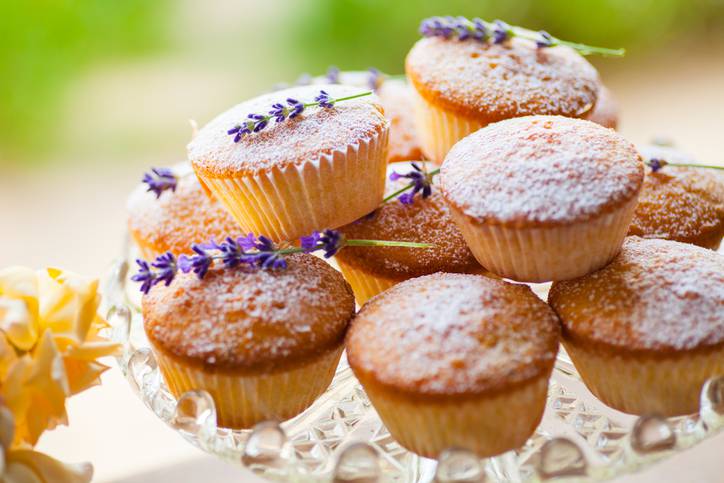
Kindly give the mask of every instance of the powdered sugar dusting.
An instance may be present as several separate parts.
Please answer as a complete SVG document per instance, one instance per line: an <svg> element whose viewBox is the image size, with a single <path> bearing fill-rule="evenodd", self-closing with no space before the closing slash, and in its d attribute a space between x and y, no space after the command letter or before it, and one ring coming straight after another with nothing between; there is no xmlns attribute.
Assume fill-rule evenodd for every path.
<svg viewBox="0 0 724 483"><path fill-rule="evenodd" d="M213 238L220 241L229 236L241 235L238 224L222 205L205 193L195 175L191 173L180 178L175 192L164 192L159 199L152 193L146 191L146 185L140 185L132 192L127 204L129 218L128 223L130 231L145 244L154 246L158 252L170 251L177 255L189 252L191 244L205 242Z"/></svg>
<svg viewBox="0 0 724 483"><path fill-rule="evenodd" d="M249 113L266 114L275 102L284 102L287 97L310 103L322 88L334 98L357 94L365 90L341 85L317 85L291 88L263 95L242 103L221 114L202 128L188 147L188 154L195 170L202 170L206 176L221 176L288 166L318 159L323 155L328 155L336 151L346 151L347 147L379 134L388 128L389 123L384 117L378 100L372 96L341 102L330 109L312 107L305 110L300 116L277 124L273 119L263 131L245 136L236 144L226 131L244 120Z"/></svg>
<svg viewBox="0 0 724 483"><path fill-rule="evenodd" d="M625 241L621 252L610 265L601 270L576 280L554 283L549 296L550 303L560 316L567 331L576 336L629 350L686 350L721 344L724 340L724 257L712 251L692 245L664 240L647 240L630 236Z"/></svg>
<svg viewBox="0 0 724 483"><path fill-rule="evenodd" d="M475 220L506 223L547 224L562 224L588 219L626 202L638 195L643 179L643 165L634 146L612 130L604 128L592 122L558 116L532 116L507 120L490 125L468 136L456 144L448 154L442 167L441 186L446 199Z"/></svg>
<svg viewBox="0 0 724 483"><path fill-rule="evenodd" d="M425 199L417 195L413 204L405 205L395 200L381 206L368 218L363 218L339 229L347 238L409 241L434 244L434 247L428 249L393 247L347 247L336 255L340 259L349 265L363 269L368 272L391 278L401 277L405 278L429 274L439 271L452 272L463 272L480 271L482 268L471 253L459 230L452 220L449 210L437 186L437 175L433 180L433 188L432 195ZM388 177L391 172L405 173L412 170L410 163L392 163L388 169ZM388 181L386 187L387 195L408 184L409 180L403 178L394 182ZM418 163L426 166L428 170L436 168L430 163Z"/></svg>
<svg viewBox="0 0 724 483"><path fill-rule="evenodd" d="M390 134L388 158L389 162L421 159L422 153L415 129L413 115L413 94L409 85L403 81L393 79L384 81L378 92L386 116L390 121Z"/></svg>
<svg viewBox="0 0 724 483"><path fill-rule="evenodd" d="M584 58L571 49L564 47L538 49L533 42L521 39L515 39L500 45L476 42L462 42L437 38L425 38L418 41L407 56L406 71L413 85L429 100L451 110L478 117L489 123L508 118L536 114L552 114L579 117L590 111L596 103L599 83L598 73Z"/></svg>
<svg viewBox="0 0 724 483"><path fill-rule="evenodd" d="M667 166L655 173L647 171L643 186L629 234L642 236L648 238L662 238L679 241L695 243L709 248L717 247L724 233L724 180L714 172L701 169ZM641 149L646 159L655 158L671 162L696 163L689 156L674 149L656 146L648 146Z"/></svg>
<svg viewBox="0 0 724 483"><path fill-rule="evenodd" d="M241 370L274 369L321 353L341 343L348 323L354 312L354 300L351 290L340 274L326 263L313 255L295 254L287 257L288 268L284 270L212 269L202 281L193 274L179 274L168 288L158 284L143 299L144 326L149 338L171 353L214 367Z"/></svg>
<svg viewBox="0 0 724 483"><path fill-rule="evenodd" d="M439 273L405 281L375 297L364 306L353 322L347 341L348 358L354 371L374 378L381 383L403 391L435 395L474 394L506 388L550 371L557 351L559 329L556 317L548 306L534 295L527 286L516 285L482 276Z"/></svg>

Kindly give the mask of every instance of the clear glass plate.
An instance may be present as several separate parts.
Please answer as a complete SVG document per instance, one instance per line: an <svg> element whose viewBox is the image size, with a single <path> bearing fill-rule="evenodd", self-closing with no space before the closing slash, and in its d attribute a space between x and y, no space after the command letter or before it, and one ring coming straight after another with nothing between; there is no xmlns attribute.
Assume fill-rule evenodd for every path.
<svg viewBox="0 0 724 483"><path fill-rule="evenodd" d="M217 427L213 400L205 391L189 391L176 400L163 381L143 330L137 286L128 282L130 256L115 263L104 283L104 305L111 327L108 336L123 344L124 351L117 361L133 390L156 415L194 445L221 458L241 464L266 478L299 481L384 481L407 482L545 481L552 478L576 481L604 481L655 463L718 433L724 426L724 377L710 380L702 390L700 412L690 416L664 419L654 416L634 417L609 408L595 398L582 383L564 351L560 354L552 376L545 414L535 433L523 447L493 458L481 459L464 450L451 448L436 461L417 456L397 444L384 427L343 357L330 388L304 413L284 423L263 422L251 430L233 430ZM537 285L534 289L542 295L548 288Z"/></svg>

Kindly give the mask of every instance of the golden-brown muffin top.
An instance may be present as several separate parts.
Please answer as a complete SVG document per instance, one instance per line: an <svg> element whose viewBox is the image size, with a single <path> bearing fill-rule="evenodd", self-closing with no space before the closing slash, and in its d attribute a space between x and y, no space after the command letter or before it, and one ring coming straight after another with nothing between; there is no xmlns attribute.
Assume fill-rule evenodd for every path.
<svg viewBox="0 0 724 483"><path fill-rule="evenodd" d="M385 115L390 121L390 128L388 162L391 162L422 159L422 153L415 129L413 117L413 98L412 87L404 81L393 79L385 79L377 92L384 109Z"/></svg>
<svg viewBox="0 0 724 483"><path fill-rule="evenodd" d="M293 254L286 257L288 267L282 270L238 269L211 269L201 281L193 274L179 274L168 287L159 284L143 297L142 309L146 334L156 347L187 362L218 370L259 372L284 368L298 364L339 346L355 309L352 291L339 272L317 257L306 254Z"/></svg>
<svg viewBox="0 0 724 483"><path fill-rule="evenodd" d="M213 238L220 241L227 237L241 234L238 224L222 205L206 194L193 173L180 176L175 192L166 191L157 199L154 194L146 190L146 185L140 185L132 192L127 204L129 229L135 237L145 244L153 246L157 252L170 251L176 255L189 252L192 244L206 242Z"/></svg>
<svg viewBox="0 0 724 483"><path fill-rule="evenodd" d="M454 221L433 177L433 187L431 196L427 198L416 195L412 204L406 205L395 199L383 205L371 214L339 229L347 238L407 241L435 244L433 248L375 247L346 247L335 256L341 261L369 273L393 279L402 279L424 275L440 271L462 273L483 270L470 251ZM394 171L403 174L412 170L410 163L392 163L388 169L388 174ZM409 179L403 178L394 182L388 181L385 194L389 194L409 183ZM417 163L429 170L436 167L428 163Z"/></svg>
<svg viewBox="0 0 724 483"><path fill-rule="evenodd" d="M455 144L445 159L440 176L441 189L447 201L477 222L523 226L563 225L594 218L619 207L637 196L643 180L643 164L635 146L613 131L588 121L557 116L530 116L503 121L488 126L468 136Z"/></svg>
<svg viewBox="0 0 724 483"><path fill-rule="evenodd" d="M647 170L639 200L629 231L629 235L637 235L646 238L660 238L695 244L707 248L717 249L724 234L724 179L717 173L704 169L668 166L657 172ZM650 159L654 158L671 162L696 162L675 149L657 146L648 146L641 149L644 158Z"/></svg>
<svg viewBox="0 0 724 483"><path fill-rule="evenodd" d="M603 85L601 85L598 92L598 99L594 107L585 118L586 119L606 127L613 129L617 129L619 114L619 110L618 105L611 91Z"/></svg>
<svg viewBox="0 0 724 483"><path fill-rule="evenodd" d="M538 49L532 41L515 38L503 44L496 44L435 38L423 38L417 42L407 56L406 73L418 92L428 101L450 111L488 123L508 118L539 114L581 117L591 110L596 103L599 86L598 74L592 65L572 49L565 47Z"/></svg>
<svg viewBox="0 0 724 483"><path fill-rule="evenodd" d="M608 266L596 272L574 280L553 283L549 296L549 302L562 320L564 337L619 351L626 351L664 354L674 351L699 349L724 343L724 257L714 252L693 245L663 240L648 240L637 237L628 237L624 242L621 252Z"/></svg>
<svg viewBox="0 0 724 483"><path fill-rule="evenodd" d="M348 360L356 375L362 379L370 379L396 392L413 396L447 397L476 395L509 389L549 372L554 362L558 346L559 326L557 318L548 305L535 296L528 286L510 283L477 275L439 273L405 281L378 295L365 304L352 323L346 340Z"/></svg>
<svg viewBox="0 0 724 483"><path fill-rule="evenodd" d="M293 98L301 102L312 102L322 88L334 98L357 94L367 90L339 85L312 85L291 88L263 95L239 104L218 116L201 129L188 146L188 156L195 170L209 177L220 177L250 174L275 168L279 169L317 160L323 156L331 156L336 152L344 153L388 129L389 123L383 115L383 111L375 95L338 103L331 109L314 107L308 108L298 117L279 123L272 119L267 127L261 131L244 136L237 144L227 131L247 119L247 114L254 113L266 115L274 103L285 103L286 98Z"/></svg>

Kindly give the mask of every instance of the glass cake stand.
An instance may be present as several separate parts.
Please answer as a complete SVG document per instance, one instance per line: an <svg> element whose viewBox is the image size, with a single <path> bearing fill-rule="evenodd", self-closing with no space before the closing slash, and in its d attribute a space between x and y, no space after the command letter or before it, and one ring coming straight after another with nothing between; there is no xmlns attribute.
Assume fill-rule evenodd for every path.
<svg viewBox="0 0 724 483"><path fill-rule="evenodd" d="M217 427L214 400L203 390L188 391L177 399L170 393L160 374L158 366L144 333L139 307L140 299L136 284L129 284L130 251L115 263L104 281L104 310L111 326L107 335L124 346L117 360L132 389L150 410L187 440L203 450L242 465L267 479L299 481L372 482L378 481L411 482L533 482L554 479L558 481L605 481L655 463L718 433L724 426L724 376L708 381L702 389L699 412L693 415L666 419L653 415L637 417L619 412L604 405L587 390L564 351L559 354L551 380L545 413L540 425L523 447L496 457L481 459L466 450L450 448L436 461L418 456L404 449L390 436L343 357L330 388L306 411L293 419L280 423L270 421L261 423L249 431ZM542 296L547 286L535 286L535 290Z"/></svg>

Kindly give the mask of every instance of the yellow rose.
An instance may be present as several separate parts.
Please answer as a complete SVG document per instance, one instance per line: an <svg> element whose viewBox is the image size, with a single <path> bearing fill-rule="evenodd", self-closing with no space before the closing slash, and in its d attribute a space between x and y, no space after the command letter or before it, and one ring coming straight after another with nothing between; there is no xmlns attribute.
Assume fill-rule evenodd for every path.
<svg viewBox="0 0 724 483"><path fill-rule="evenodd" d="M38 286L36 272L24 267L11 267L0 271L0 329L5 333L12 344L21 351L28 351L34 346L38 336Z"/></svg>
<svg viewBox="0 0 724 483"><path fill-rule="evenodd" d="M40 341L32 351L20 357L12 364L0 389L0 395L15 416L16 423L15 436L17 443L27 443L34 445L45 430L54 428L60 424L67 424L67 416L65 408L65 399L70 393L62 358L53 339L51 331L45 331Z"/></svg>
<svg viewBox="0 0 724 483"><path fill-rule="evenodd" d="M97 281L70 272L52 268L36 271L21 267L12 267L0 271L0 330L4 335L0 344L0 393L15 415L16 425L16 440L34 444L44 430L66 423L65 398L99 383L101 374L108 368L96 360L101 357L112 355L119 349L119 345L101 338L97 333L108 324L96 314L100 301Z"/></svg>
<svg viewBox="0 0 724 483"><path fill-rule="evenodd" d="M87 463L72 465L61 462L49 456L26 447L12 447L15 429L13 414L7 407L0 406L0 482L5 483L17 482L30 483L46 483L50 482L65 483L87 483L91 481L93 472L92 466Z"/></svg>

